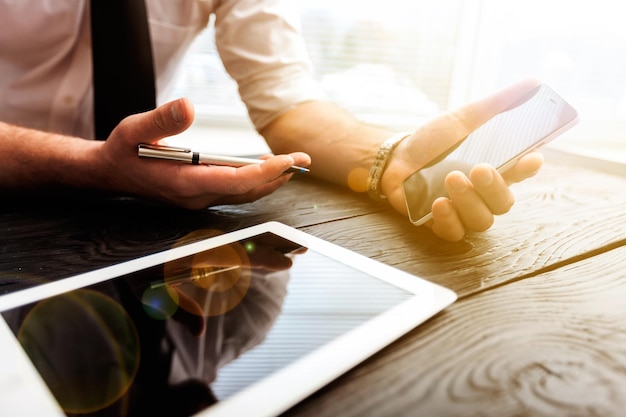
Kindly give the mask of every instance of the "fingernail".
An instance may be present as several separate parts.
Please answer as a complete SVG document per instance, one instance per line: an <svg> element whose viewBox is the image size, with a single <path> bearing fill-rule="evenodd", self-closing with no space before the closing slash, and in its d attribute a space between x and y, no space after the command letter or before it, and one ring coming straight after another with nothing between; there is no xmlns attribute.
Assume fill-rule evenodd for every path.
<svg viewBox="0 0 626 417"><path fill-rule="evenodd" d="M173 118L175 122L180 123L185 121L185 115L183 107L180 100L177 100L171 105L170 110L172 117Z"/></svg>
<svg viewBox="0 0 626 417"><path fill-rule="evenodd" d="M466 179L461 175L455 175L453 178L452 185L456 191L461 192L463 192L469 189L469 185Z"/></svg>
<svg viewBox="0 0 626 417"><path fill-rule="evenodd" d="M446 215L450 214L452 210L449 202L445 201L442 201L437 204L437 210L440 215Z"/></svg>
<svg viewBox="0 0 626 417"><path fill-rule="evenodd" d="M285 157L283 160L284 165L288 167L290 167L294 165L295 163L294 159L291 156L285 155Z"/></svg>
<svg viewBox="0 0 626 417"><path fill-rule="evenodd" d="M484 169L477 178L481 185L486 186L491 185L493 181L493 174L491 170L492 169Z"/></svg>

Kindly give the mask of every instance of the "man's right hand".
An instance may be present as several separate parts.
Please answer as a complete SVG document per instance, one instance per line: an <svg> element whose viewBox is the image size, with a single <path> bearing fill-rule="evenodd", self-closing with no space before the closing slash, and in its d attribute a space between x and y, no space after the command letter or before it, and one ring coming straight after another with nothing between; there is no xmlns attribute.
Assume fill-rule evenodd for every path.
<svg viewBox="0 0 626 417"><path fill-rule="evenodd" d="M138 195L192 209L200 209L214 205L243 203L253 201L271 193L287 182L291 175L283 174L291 165L306 166L311 163L308 154L297 152L286 155L269 156L263 164L238 167L191 165L163 160L141 159L137 158L137 146L141 143L157 143L161 139L181 133L191 125L195 114L191 103L185 99L179 99L163 105L154 110L130 116L121 121L101 147L92 155L94 167L102 181L101 186L108 189Z"/></svg>

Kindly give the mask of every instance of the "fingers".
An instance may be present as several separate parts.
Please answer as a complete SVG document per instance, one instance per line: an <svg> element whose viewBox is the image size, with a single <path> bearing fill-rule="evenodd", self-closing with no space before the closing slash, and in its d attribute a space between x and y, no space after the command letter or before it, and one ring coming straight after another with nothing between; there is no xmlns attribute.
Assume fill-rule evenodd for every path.
<svg viewBox="0 0 626 417"><path fill-rule="evenodd" d="M292 174L288 174L280 177L268 183L263 184L241 194L234 194L222 195L211 201L210 205L239 204L249 203L257 200L271 194L288 182ZM197 207L190 207L193 208L203 208L201 204ZM207 203L203 206L206 207Z"/></svg>
<svg viewBox="0 0 626 417"><path fill-rule="evenodd" d="M450 197L456 209L458 217L468 230L477 231L483 231L488 229L493 223L493 215L488 206L474 186L465 175L460 172L453 172L446 177L446 187Z"/></svg>
<svg viewBox="0 0 626 417"><path fill-rule="evenodd" d="M444 239L454 241L462 239L466 230L480 232L487 230L493 225L495 215L503 214L509 211L514 203L514 196L502 176L492 167L485 164L481 164L474 167L470 172L469 178L459 171L454 171L447 176L445 184L450 198L441 198L435 201L432 207L433 221L431 228L438 235Z"/></svg>
<svg viewBox="0 0 626 417"><path fill-rule="evenodd" d="M467 136L483 124L498 114L506 110L515 106L540 84L539 80L528 79L512 85L484 98L475 101L461 107L451 113L457 120L460 126L459 129Z"/></svg>
<svg viewBox="0 0 626 417"><path fill-rule="evenodd" d="M453 242L461 240L466 235L465 227L458 214L452 202L448 198L442 197L433 202L432 211L433 219L430 225L431 228L434 233L443 239Z"/></svg>
<svg viewBox="0 0 626 417"><path fill-rule="evenodd" d="M402 143L395 154L406 155L401 157L415 172L415 167L422 167L452 148L461 140L496 115L514 106L522 100L540 84L537 80L525 80L508 87L482 99L474 101L455 110L444 114L428 122L418 129L408 140Z"/></svg>
<svg viewBox="0 0 626 417"><path fill-rule="evenodd" d="M287 169L293 165L305 166L310 164L310 157L306 154L298 152L287 155L269 156L264 163L238 167L175 164L170 161L147 160L142 162L153 165L160 164L159 174L170 168L177 168L176 172L160 182L160 189L165 199L188 209L202 209L212 205L248 203L270 194L286 183L293 174L283 174Z"/></svg>
<svg viewBox="0 0 626 417"><path fill-rule="evenodd" d="M206 186L210 190L215 193L227 195L238 195L246 193L255 188L275 181L286 175L283 173L293 165L306 166L310 164L310 159L308 155L301 153L292 153L294 154L271 156L262 163L244 166L238 168L222 166L188 166L187 174L189 174L188 181Z"/></svg>
<svg viewBox="0 0 626 417"><path fill-rule="evenodd" d="M510 184L522 181L535 175L540 170L544 160L543 155L539 152L533 152L524 156L510 169L505 172L503 176L507 184Z"/></svg>
<svg viewBox="0 0 626 417"><path fill-rule="evenodd" d="M256 245L254 251L254 253L250 254L250 260L253 266L257 268L262 268L271 271L279 271L286 270L292 267L293 263L291 259L281 252L270 246Z"/></svg>
<svg viewBox="0 0 626 417"><path fill-rule="evenodd" d="M486 164L479 164L470 170L469 178L471 183L490 213L496 215L500 215L508 212L513 206L515 201L514 196L508 185L499 173L492 167Z"/></svg>

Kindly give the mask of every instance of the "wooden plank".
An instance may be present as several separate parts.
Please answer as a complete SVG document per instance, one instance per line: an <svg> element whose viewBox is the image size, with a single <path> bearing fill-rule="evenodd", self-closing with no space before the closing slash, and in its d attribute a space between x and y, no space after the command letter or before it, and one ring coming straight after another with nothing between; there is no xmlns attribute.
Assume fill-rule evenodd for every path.
<svg viewBox="0 0 626 417"><path fill-rule="evenodd" d="M280 221L451 288L461 296L579 258L599 248L608 248L624 239L625 210L626 195L615 190L623 190L626 179L581 168L547 164L538 177L515 186L518 202L511 213L499 218L491 231L470 236L463 242L451 244L439 240L426 230L414 227L405 219L385 207L373 204L363 195L357 195L338 187L302 178L291 182L273 195L247 205L218 207L204 211L194 212L129 199L73 198L72 203L58 199L23 203L19 201L3 205L0 212L0 246L2 253L0 268L5 280L44 280L55 279L165 249L183 240L196 240L220 232L232 230L270 220Z"/></svg>
<svg viewBox="0 0 626 417"><path fill-rule="evenodd" d="M626 238L626 194L620 191L626 189L626 178L578 167L547 164L537 177L513 186L518 201L511 212L497 218L494 226L488 232L469 235L464 241L450 244L439 240L422 228L415 228L403 218L389 211L353 218L341 222L302 227L305 231L455 290L462 296L496 285L568 263L623 244Z"/></svg>
<svg viewBox="0 0 626 417"><path fill-rule="evenodd" d="M531 415L536 416L623 416L626 405L626 272L624 268L626 245L599 256L460 300L439 315L288 412L287 416L452 416L456 415L505 416Z"/></svg>
<svg viewBox="0 0 626 417"><path fill-rule="evenodd" d="M8 291L8 285L30 285L69 276L167 249L181 242L188 242L267 221L275 220L297 227L349 218L382 210L362 195L357 196L339 187L304 179L292 181L273 194L253 203L236 206L222 206L200 211L190 211L128 198L114 198L75 193L57 196L53 199L38 197L27 199L23 196L8 197L0 207L0 293Z"/></svg>

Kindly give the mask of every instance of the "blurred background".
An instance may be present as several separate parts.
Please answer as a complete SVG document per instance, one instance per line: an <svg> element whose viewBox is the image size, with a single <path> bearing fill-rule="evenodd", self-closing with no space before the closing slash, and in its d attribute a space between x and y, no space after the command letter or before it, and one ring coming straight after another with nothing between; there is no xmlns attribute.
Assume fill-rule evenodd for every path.
<svg viewBox="0 0 626 417"><path fill-rule="evenodd" d="M555 141L551 146L586 155L626 162L626 9L619 0L527 0L523 1L493 0L387 0L383 2L372 0L292 0L300 5L302 16L302 28L317 78L330 97L364 121L399 129L414 129L425 119L490 93L501 87L527 77L539 78L551 86L578 109L581 119L580 124ZM213 43L213 30L210 26L194 44L185 64L174 94L191 98L196 106L197 120L187 139L201 138L205 144L207 135L226 153L240 153L244 142L251 154L263 152L267 147L255 133L239 100L235 84L224 71Z"/></svg>

